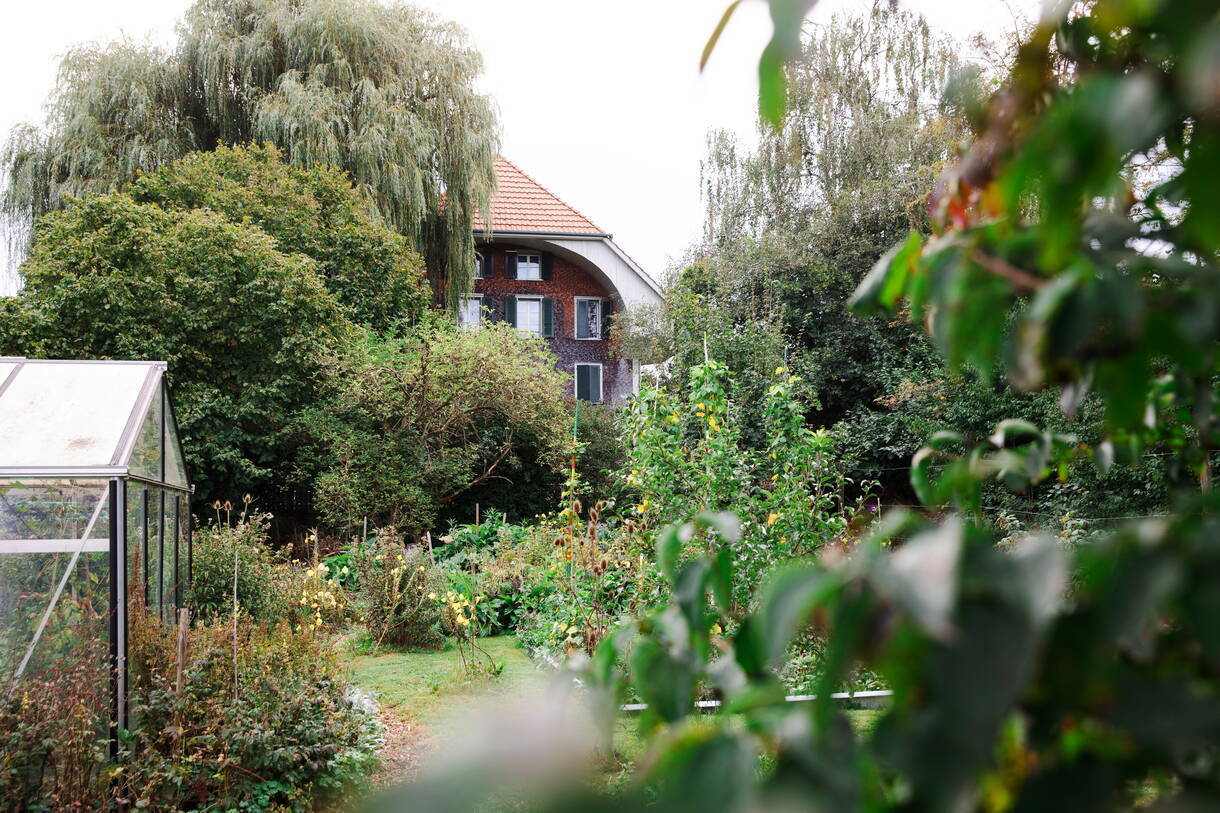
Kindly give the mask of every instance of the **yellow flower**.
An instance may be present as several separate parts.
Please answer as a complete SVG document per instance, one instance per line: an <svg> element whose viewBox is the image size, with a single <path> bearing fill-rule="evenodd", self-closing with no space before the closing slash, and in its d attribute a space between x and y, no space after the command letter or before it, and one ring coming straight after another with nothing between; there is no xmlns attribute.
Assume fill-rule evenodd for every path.
<svg viewBox="0 0 1220 813"><path fill-rule="evenodd" d="M772 527L780 517L779 513L771 513L767 520L767 525Z"/></svg>
<svg viewBox="0 0 1220 813"><path fill-rule="evenodd" d="M776 375L780 375L784 373L784 368L781 366L776 368L775 373Z"/></svg>
<svg viewBox="0 0 1220 813"><path fill-rule="evenodd" d="M436 600L438 595L434 592L430 592L427 597L431 600Z"/></svg>
<svg viewBox="0 0 1220 813"><path fill-rule="evenodd" d="M711 632L714 634L721 634L723 631L721 625L714 623L711 628Z"/></svg>
<svg viewBox="0 0 1220 813"><path fill-rule="evenodd" d="M708 418L709 425L713 431L719 431L719 425L714 415L710 415Z"/></svg>

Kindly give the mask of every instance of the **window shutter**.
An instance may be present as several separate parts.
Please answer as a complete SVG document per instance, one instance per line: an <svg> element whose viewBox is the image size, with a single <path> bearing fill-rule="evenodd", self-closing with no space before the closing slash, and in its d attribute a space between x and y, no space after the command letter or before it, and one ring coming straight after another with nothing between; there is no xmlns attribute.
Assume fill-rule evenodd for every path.
<svg viewBox="0 0 1220 813"><path fill-rule="evenodd" d="M555 336L554 325L554 312L553 299L548 297L541 300L541 337L551 338Z"/></svg>
<svg viewBox="0 0 1220 813"><path fill-rule="evenodd" d="M509 251L505 253L505 278L510 279L517 279L517 252L513 251Z"/></svg>
<svg viewBox="0 0 1220 813"><path fill-rule="evenodd" d="M553 259L551 252L542 252L540 256L540 276L541 280L552 280Z"/></svg>
<svg viewBox="0 0 1220 813"><path fill-rule="evenodd" d="M590 386L591 372L594 368L588 365L576 365L576 395L578 399L587 401L590 400Z"/></svg>
<svg viewBox="0 0 1220 813"><path fill-rule="evenodd" d="M479 271L480 278L488 279L492 277L492 259L490 251L484 250L481 255L481 259Z"/></svg>
<svg viewBox="0 0 1220 813"><path fill-rule="evenodd" d="M588 368L589 374L589 401L596 403L601 402L601 392L602 388L601 375L602 367L591 364Z"/></svg>
<svg viewBox="0 0 1220 813"><path fill-rule="evenodd" d="M588 338L588 300L582 299L574 299L575 315L575 338L580 339Z"/></svg>
<svg viewBox="0 0 1220 813"><path fill-rule="evenodd" d="M613 324L614 306L614 301L610 299L603 300L602 311L602 339L609 339L611 330Z"/></svg>
<svg viewBox="0 0 1220 813"><path fill-rule="evenodd" d="M517 325L517 306L516 297L512 296L508 296L504 298L504 320L515 328Z"/></svg>

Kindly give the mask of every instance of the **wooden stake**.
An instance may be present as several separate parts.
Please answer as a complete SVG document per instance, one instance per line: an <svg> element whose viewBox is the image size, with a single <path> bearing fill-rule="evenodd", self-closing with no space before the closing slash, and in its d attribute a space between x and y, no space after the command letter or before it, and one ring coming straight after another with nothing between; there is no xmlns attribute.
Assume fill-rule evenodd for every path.
<svg viewBox="0 0 1220 813"><path fill-rule="evenodd" d="M184 689L184 672L187 654L187 632L189 625L189 609L185 607L179 609L177 635L176 691L180 696Z"/></svg>

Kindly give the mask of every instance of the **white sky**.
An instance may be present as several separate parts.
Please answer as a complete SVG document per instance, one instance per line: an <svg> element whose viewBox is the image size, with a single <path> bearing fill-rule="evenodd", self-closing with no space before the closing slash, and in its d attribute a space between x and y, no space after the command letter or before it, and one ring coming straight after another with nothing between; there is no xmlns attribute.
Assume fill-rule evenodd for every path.
<svg viewBox="0 0 1220 813"><path fill-rule="evenodd" d="M756 59L770 31L764 2L743 3L703 74L698 71L699 53L729 0L618 0L612 4L555 0L415 0L465 27L486 60L482 88L494 97L500 110L504 155L613 235L618 243L658 279L700 234L702 218L698 181L706 134L710 128L727 127L747 137L752 133L756 100ZM42 121L42 105L53 82L58 59L72 43L128 37L172 43L174 24L191 0L41 0L8 5L0 40L0 135L21 121ZM993 34L1012 29L1012 7L1034 16L1038 0L899 0L905 6L923 13L933 26L963 39L980 30ZM869 0L822 0L814 18L827 18L834 10L870 5ZM6 292L4 247L0 244L0 293Z"/></svg>

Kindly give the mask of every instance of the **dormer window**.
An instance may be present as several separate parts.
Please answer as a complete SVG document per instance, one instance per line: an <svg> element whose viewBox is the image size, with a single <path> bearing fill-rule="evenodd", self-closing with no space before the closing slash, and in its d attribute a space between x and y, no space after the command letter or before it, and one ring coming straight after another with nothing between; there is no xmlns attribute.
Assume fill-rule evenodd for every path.
<svg viewBox="0 0 1220 813"><path fill-rule="evenodd" d="M534 253L517 253L517 278L521 280L530 280L537 281L542 279L542 266L541 255Z"/></svg>
<svg viewBox="0 0 1220 813"><path fill-rule="evenodd" d="M531 281L548 280L552 279L552 255L547 252L510 250L505 252L505 278Z"/></svg>

